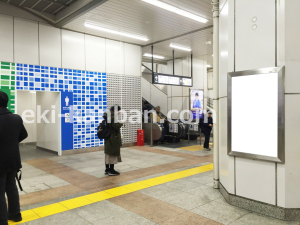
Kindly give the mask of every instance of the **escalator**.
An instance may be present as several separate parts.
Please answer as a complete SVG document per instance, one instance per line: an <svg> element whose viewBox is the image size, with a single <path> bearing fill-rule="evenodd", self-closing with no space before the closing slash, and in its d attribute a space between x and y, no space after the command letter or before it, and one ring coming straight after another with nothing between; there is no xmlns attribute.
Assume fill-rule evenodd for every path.
<svg viewBox="0 0 300 225"><path fill-rule="evenodd" d="M167 142L171 143L180 142L180 139L187 139L188 135L188 125L179 120L177 123L168 122L172 120L168 120L163 123L153 123L153 133L152 131L153 140L155 143L160 142ZM150 144L151 140L151 125L150 116L148 115L149 120L145 122L144 119L145 115L144 114L144 110L146 110L150 111L151 109L155 110L155 107L145 99L144 98L142 99L143 115L143 128L145 132L145 142ZM162 113L161 113L163 117L167 118L167 116ZM194 135L196 139L198 137ZM191 138L194 139L194 137Z"/></svg>

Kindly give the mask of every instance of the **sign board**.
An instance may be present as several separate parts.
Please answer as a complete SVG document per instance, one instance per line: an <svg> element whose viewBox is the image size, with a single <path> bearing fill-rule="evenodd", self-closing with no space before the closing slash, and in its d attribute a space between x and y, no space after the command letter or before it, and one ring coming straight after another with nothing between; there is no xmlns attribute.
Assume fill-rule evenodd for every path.
<svg viewBox="0 0 300 225"><path fill-rule="evenodd" d="M204 91L199 89L191 89L190 92L190 109L193 115L193 119L199 118L203 117L203 113L204 99Z"/></svg>
<svg viewBox="0 0 300 225"><path fill-rule="evenodd" d="M171 123L169 125L169 132L172 133L178 133L178 124L173 123L175 124Z"/></svg>
<svg viewBox="0 0 300 225"><path fill-rule="evenodd" d="M241 157L255 159L277 162L284 162L284 86L283 82L284 72L284 68L267 68L257 70L234 72L228 74L228 154Z"/></svg>
<svg viewBox="0 0 300 225"><path fill-rule="evenodd" d="M192 85L192 78L189 77L179 76L164 74L154 73L153 80L153 84L173 85L178 86L184 86L191 87Z"/></svg>

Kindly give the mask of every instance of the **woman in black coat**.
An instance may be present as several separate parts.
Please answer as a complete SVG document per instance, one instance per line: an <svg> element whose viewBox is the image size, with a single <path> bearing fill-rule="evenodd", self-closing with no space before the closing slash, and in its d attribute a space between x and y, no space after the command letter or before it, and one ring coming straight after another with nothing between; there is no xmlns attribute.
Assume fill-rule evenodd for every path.
<svg viewBox="0 0 300 225"><path fill-rule="evenodd" d="M121 145L121 134L120 130L121 128L124 124L118 122L118 114L121 109L120 106L116 105L110 108L110 118L109 125L111 133L111 136L107 139L105 141L105 161L106 167L105 174L111 176L115 176L120 174L120 173L114 170L114 165L118 163L118 162L122 162L120 151Z"/></svg>

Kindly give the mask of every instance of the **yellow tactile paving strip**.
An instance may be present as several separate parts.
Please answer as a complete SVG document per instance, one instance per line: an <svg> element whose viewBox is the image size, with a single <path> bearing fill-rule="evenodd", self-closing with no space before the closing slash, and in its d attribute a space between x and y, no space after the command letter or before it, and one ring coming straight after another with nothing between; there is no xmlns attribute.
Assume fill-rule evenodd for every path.
<svg viewBox="0 0 300 225"><path fill-rule="evenodd" d="M182 147L178 149L180 149L190 151L199 151L204 149L203 146L199 145L194 145L192 146ZM210 143L210 147L211 146L214 144Z"/></svg>
<svg viewBox="0 0 300 225"><path fill-rule="evenodd" d="M71 210L76 208L85 206L108 199L137 191L172 181L184 178L190 176L209 171L213 169L213 164L210 164L198 167L177 172L161 176L130 184L125 185L118 187L95 193L83 196L60 202L29 210L22 212L23 222L17 223L9 221L9 225L23 223L35 220L67 211Z"/></svg>

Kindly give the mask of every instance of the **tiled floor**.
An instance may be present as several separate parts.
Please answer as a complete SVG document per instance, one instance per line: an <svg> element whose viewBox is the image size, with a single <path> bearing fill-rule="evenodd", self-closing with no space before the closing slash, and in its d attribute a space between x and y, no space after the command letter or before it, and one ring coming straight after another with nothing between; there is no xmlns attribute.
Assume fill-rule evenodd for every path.
<svg viewBox="0 0 300 225"><path fill-rule="evenodd" d="M196 151L189 151L164 145L152 147L133 147L121 149L123 163L116 165L116 169L120 171L121 175L117 177L108 177L104 175L104 151L95 152L59 157L52 154L26 146L22 146L23 166L23 177L22 182L24 190L20 197L22 211L34 211L43 206L47 207L51 204L86 196L92 193L96 193L122 186L163 176L171 176L193 168L200 168L208 166L212 163L212 152L202 150ZM150 225L154 224L171 225L190 225L205 224L209 225L226 224L238 225L242 224L265 225L289 224L296 225L300 222L286 222L266 217L228 205L218 190L212 188L213 172L211 171L201 172L168 182L164 182L151 187L141 188L126 194L121 194L115 197L93 203L83 204L84 206L58 213L52 212L53 215L30 221L22 224L39 224L43 225L54 224L75 224L135 225Z"/></svg>

